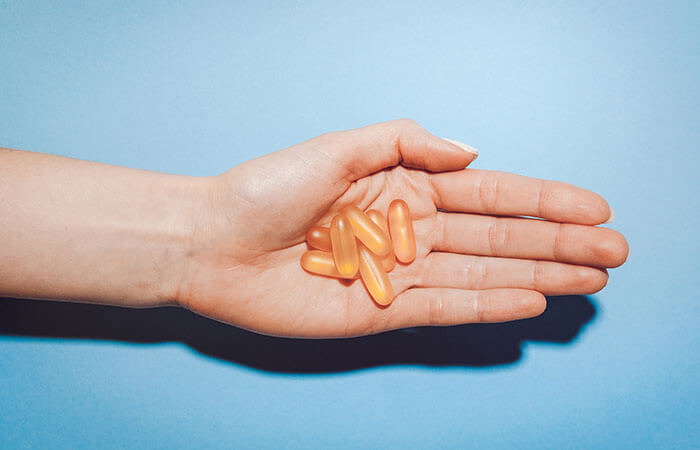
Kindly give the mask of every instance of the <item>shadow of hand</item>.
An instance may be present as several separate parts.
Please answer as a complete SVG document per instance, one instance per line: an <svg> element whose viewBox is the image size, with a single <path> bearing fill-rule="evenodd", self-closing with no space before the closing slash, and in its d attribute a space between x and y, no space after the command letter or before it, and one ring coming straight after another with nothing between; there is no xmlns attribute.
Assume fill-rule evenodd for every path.
<svg viewBox="0 0 700 450"><path fill-rule="evenodd" d="M140 343L181 342L208 356L261 370L286 373L323 373L349 371L378 366L409 364L436 366L463 366L480 367L515 363L522 358L521 346L524 341L539 341L565 344L575 341L582 327L595 318L596 310L593 300L584 296L549 297L547 310L538 317L512 322L493 324L477 324L448 327L431 327L407 329L351 339L324 339L320 340L275 338L250 332L208 319L180 308L133 309L72 303L0 299L0 335L122 341Z"/></svg>

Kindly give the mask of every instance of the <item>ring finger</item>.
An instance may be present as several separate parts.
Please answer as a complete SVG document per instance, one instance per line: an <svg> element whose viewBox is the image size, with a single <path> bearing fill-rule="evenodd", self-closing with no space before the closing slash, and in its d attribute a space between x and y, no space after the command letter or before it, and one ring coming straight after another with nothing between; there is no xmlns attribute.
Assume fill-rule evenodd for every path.
<svg viewBox="0 0 700 450"><path fill-rule="evenodd" d="M608 276L605 270L592 267L565 264L556 262L467 255L439 252L431 252L426 258L417 283L414 284L419 287L439 287L478 290L501 288L520 288L538 291L546 295L591 294L600 290L607 284Z"/></svg>
<svg viewBox="0 0 700 450"><path fill-rule="evenodd" d="M432 229L438 231L431 233L432 250L475 255L555 261L599 267L617 267L626 260L628 253L628 246L623 236L617 231L605 228L582 225L557 223L536 219L502 217L457 213L438 212Z"/></svg>

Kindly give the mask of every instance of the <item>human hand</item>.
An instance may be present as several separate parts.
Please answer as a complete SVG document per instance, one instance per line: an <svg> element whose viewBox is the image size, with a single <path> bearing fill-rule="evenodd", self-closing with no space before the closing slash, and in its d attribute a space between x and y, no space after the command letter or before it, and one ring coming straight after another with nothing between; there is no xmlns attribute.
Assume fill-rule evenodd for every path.
<svg viewBox="0 0 700 450"><path fill-rule="evenodd" d="M397 328L424 325L450 325L474 322L497 322L533 317L545 311L545 295L584 294L600 291L609 279L605 268L620 266L628 256L628 244L618 231L592 226L606 222L612 214L607 202L595 193L560 182L539 180L501 172L464 169L476 156L453 144L432 135L410 120L397 120L353 130L325 134L302 143L240 164L210 181L200 210L195 214L188 263L175 298L185 307L211 318L270 335L302 337L343 337L370 334ZM300 268L300 257L307 249L304 232L312 225L326 225L348 203L384 212L395 197L406 201L412 213L417 244L417 257L411 265L398 264L389 275L397 297L389 308L380 308L371 299L361 281L340 280L313 275ZM518 216L538 217L545 220L523 218Z"/></svg>

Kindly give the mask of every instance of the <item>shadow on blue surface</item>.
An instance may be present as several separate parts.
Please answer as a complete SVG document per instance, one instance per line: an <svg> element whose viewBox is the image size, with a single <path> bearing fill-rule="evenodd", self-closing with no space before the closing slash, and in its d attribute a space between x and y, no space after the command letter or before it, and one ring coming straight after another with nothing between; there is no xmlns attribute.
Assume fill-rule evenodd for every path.
<svg viewBox="0 0 700 450"><path fill-rule="evenodd" d="M521 346L526 340L566 344L575 340L583 327L595 317L596 309L592 299L582 296L548 297L548 307L544 314L536 318L500 324L480 324L449 327L426 327L394 331L360 338L315 340L278 338L259 335L208 319L179 308L135 309L58 302L0 299L0 335L123 341L135 343L182 342L205 355L262 370L285 373L324 373L348 371L377 366L408 364L436 366L463 366L480 367L515 363L522 358Z"/></svg>

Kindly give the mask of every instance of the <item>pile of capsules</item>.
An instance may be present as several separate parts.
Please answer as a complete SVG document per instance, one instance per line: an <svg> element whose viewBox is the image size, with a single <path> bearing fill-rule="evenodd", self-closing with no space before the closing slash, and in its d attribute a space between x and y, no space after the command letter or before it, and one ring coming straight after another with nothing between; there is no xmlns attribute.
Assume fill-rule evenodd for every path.
<svg viewBox="0 0 700 450"><path fill-rule="evenodd" d="M340 213L333 217L330 228L315 226L308 230L306 236L307 243L316 250L306 251L301 258L301 266L306 270L315 274L338 278L351 279L361 278L367 290L376 303L383 306L389 305L393 301L394 292L387 274L395 267L397 260L405 264L411 263L416 257L416 242L411 217L407 204L401 198L391 201L387 214L388 221L379 210L370 210L365 213L355 205L349 205L341 209Z"/></svg>

